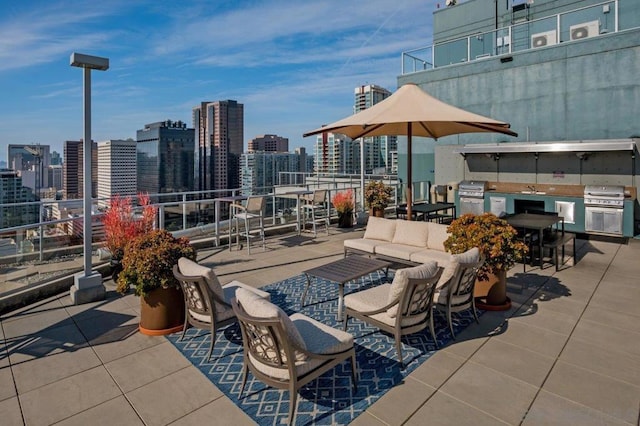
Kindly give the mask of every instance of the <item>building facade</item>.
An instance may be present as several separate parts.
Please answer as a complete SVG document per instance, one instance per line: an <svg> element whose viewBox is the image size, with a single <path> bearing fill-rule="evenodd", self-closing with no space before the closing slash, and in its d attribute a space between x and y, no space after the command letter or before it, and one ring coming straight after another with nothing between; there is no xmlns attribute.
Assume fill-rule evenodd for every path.
<svg viewBox="0 0 640 426"><path fill-rule="evenodd" d="M358 141L353 141L348 137L342 134L326 133L322 133L317 136L314 148L314 173L341 174L354 174L359 173L360 167L360 146Z"/></svg>
<svg viewBox="0 0 640 426"><path fill-rule="evenodd" d="M194 190L194 157L195 133L193 128L187 128L186 122L166 120L154 123L146 124L143 129L137 131L137 191L150 194L185 192Z"/></svg>
<svg viewBox="0 0 640 426"><path fill-rule="evenodd" d="M288 138L283 137L275 135L262 135L250 140L249 139L247 151L250 153L259 151L270 152L289 152L289 142Z"/></svg>
<svg viewBox="0 0 640 426"><path fill-rule="evenodd" d="M239 159L243 151L244 137L243 131L244 121L244 110L243 105L234 100L203 102L192 110L193 125L195 134L194 177L195 189L200 191L238 188L240 184L239 177Z"/></svg>
<svg viewBox="0 0 640 426"><path fill-rule="evenodd" d="M65 141L63 152L64 159L63 164L63 198L68 199L74 199L83 198L84 187L83 166L83 141ZM91 180L92 178L92 198L97 197L98 164L97 147L97 143L92 141Z"/></svg>
<svg viewBox="0 0 640 426"><path fill-rule="evenodd" d="M111 140L98 142L98 205L102 207L109 207L111 197L116 196L124 197L129 196L135 196L137 187L136 148L136 142L131 139L127 140Z"/></svg>
<svg viewBox="0 0 640 426"><path fill-rule="evenodd" d="M414 179L441 183L460 178L450 174L451 169L435 163L435 150L448 146L482 143L517 142L555 142L588 140L611 141L640 136L638 113L640 106L640 1L622 0L605 4L599 1L544 0L507 2L507 7L496 8L494 0L473 0L435 11L433 16L434 42L418 65L407 55L403 56L403 75L398 77L398 85L415 83L437 98L461 108L510 123L518 138L496 134L468 134L445 137L437 140L414 141L412 155ZM571 169L576 172L549 174L551 180L574 178L584 184L593 179L614 179L609 183L639 186L633 170L638 168L627 153L620 153L621 160L614 162L606 176L596 171L599 160L592 158L585 162L572 154ZM487 180L494 180L498 163L503 180L506 163L494 156L489 159L494 171L483 176ZM406 175L407 154L406 144L400 144L399 160L400 176ZM513 170L521 173L532 166L521 164ZM461 155L450 155L453 160L462 161ZM582 168L594 170L586 174L578 171Z"/></svg>
<svg viewBox="0 0 640 426"><path fill-rule="evenodd" d="M289 173L293 174L303 172L307 163L307 158L306 153L287 153L265 152L261 152L246 153L241 155L240 163L241 181L243 192L248 195L255 194L267 194L272 192L274 185L284 184L280 177L281 173ZM288 179L284 182L289 183Z"/></svg>
<svg viewBox="0 0 640 426"><path fill-rule="evenodd" d="M32 191L24 187L22 183L22 179L17 171L10 169L0 169L0 205L0 229L16 226L39 222L38 217L39 208L38 205L18 205L12 206L11 204L25 203L30 201L34 201L34 197Z"/></svg>
<svg viewBox="0 0 640 426"><path fill-rule="evenodd" d="M18 171L21 175L23 179L23 185L32 189L35 195L39 198L41 189L50 187L47 170L51 162L50 146L37 144L9 144L7 151L9 168Z"/></svg>
<svg viewBox="0 0 640 426"><path fill-rule="evenodd" d="M392 157L397 150L397 136L377 136L373 137L360 138L364 141L364 168L366 174L392 174ZM355 88L354 94L355 96L354 113L360 112L391 96L391 92L377 85L364 85Z"/></svg>

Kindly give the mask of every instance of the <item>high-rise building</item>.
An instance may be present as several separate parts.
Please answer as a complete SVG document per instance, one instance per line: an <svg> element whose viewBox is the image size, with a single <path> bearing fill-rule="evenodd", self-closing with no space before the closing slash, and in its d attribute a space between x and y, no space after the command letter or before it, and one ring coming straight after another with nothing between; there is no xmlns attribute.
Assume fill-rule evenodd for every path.
<svg viewBox="0 0 640 426"><path fill-rule="evenodd" d="M362 138L364 141L364 161L365 173L370 174L374 173L378 174L387 173L392 173L392 154L397 151L397 136L377 136ZM355 94L354 113L357 113L374 105L390 96L391 92L377 85L366 85L355 88Z"/></svg>
<svg viewBox="0 0 640 426"><path fill-rule="evenodd" d="M280 172L298 173L302 172L306 166L307 160L306 152L298 153L287 153L261 152L246 153L241 155L240 160L240 173L243 192L248 195L253 194L267 194L271 192L273 186L281 183ZM286 183L290 183L289 179Z"/></svg>
<svg viewBox="0 0 640 426"><path fill-rule="evenodd" d="M8 144L8 167L18 172L23 178L23 184L33 190L37 197L39 197L39 193L42 188L46 188L50 186L48 178L47 170L51 162L50 146L37 144Z"/></svg>
<svg viewBox="0 0 640 426"><path fill-rule="evenodd" d="M359 172L360 156L359 144L343 134L323 133L317 136L316 142L314 148L314 171L317 173L340 174L355 174Z"/></svg>
<svg viewBox="0 0 640 426"><path fill-rule="evenodd" d="M59 152L55 151L54 150L51 154L51 165L62 165L62 158Z"/></svg>
<svg viewBox="0 0 640 426"><path fill-rule="evenodd" d="M243 151L243 145L244 137L243 132L244 120L243 105L234 100L224 100L226 101L203 102L198 106L193 108L193 125L195 132L194 179L196 190L230 189L239 187L239 158Z"/></svg>
<svg viewBox="0 0 640 426"><path fill-rule="evenodd" d="M144 129L137 130L137 191L150 194L163 193L185 192L194 190L194 157L195 133L193 128L187 128L186 122L166 120L145 125Z"/></svg>
<svg viewBox="0 0 640 426"><path fill-rule="evenodd" d="M23 186L22 179L17 171L9 169L0 169L0 204L3 205L0 209L0 229L10 227L39 222L38 217L39 208L38 205L22 205L12 206L9 204L27 203L25 202L34 201L34 197L31 191Z"/></svg>
<svg viewBox="0 0 640 426"><path fill-rule="evenodd" d="M103 206L109 206L111 197L116 196L135 196L137 187L136 184L136 142L131 139L126 140L109 140L98 143L98 205Z"/></svg>
<svg viewBox="0 0 640 426"><path fill-rule="evenodd" d="M83 140L79 141L65 141L63 155L64 155L63 168L63 197L66 199L72 199L83 198L84 187L83 168ZM92 142L91 178L92 184L92 198L97 197L97 181L98 177L97 158L97 146L96 142Z"/></svg>
<svg viewBox="0 0 640 426"><path fill-rule="evenodd" d="M283 137L275 135L262 135L248 141L248 145L247 152L251 153L252 152L262 151L267 152L288 152L289 150L288 146L289 140Z"/></svg>

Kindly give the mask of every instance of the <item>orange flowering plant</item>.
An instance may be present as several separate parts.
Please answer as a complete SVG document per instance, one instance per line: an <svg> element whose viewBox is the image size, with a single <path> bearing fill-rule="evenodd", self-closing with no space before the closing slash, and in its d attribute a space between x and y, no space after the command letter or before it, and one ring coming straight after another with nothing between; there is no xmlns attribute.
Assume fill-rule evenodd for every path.
<svg viewBox="0 0 640 426"><path fill-rule="evenodd" d="M494 274L502 270L506 271L522 260L528 251L528 246L517 238L517 231L503 219L499 218L491 213L485 213L481 215L466 214L452 221L447 231L450 235L444 243L445 249L453 254L459 254L477 246L484 255L485 262L479 272L478 278L487 280L488 274Z"/></svg>
<svg viewBox="0 0 640 426"><path fill-rule="evenodd" d="M353 212L354 208L353 192L352 188L345 191L341 191L337 193L333 196L331 201L334 207L338 213L349 213Z"/></svg>
<svg viewBox="0 0 640 426"><path fill-rule="evenodd" d="M105 246L110 252L113 260L120 261L123 257L126 244L137 236L143 234L152 230L155 222L157 212L157 208L151 205L149 196L146 194L138 194L139 205L143 208L141 215L136 215L134 209L131 197L121 197L117 195L111 198L110 202L110 206L102 218L105 234Z"/></svg>

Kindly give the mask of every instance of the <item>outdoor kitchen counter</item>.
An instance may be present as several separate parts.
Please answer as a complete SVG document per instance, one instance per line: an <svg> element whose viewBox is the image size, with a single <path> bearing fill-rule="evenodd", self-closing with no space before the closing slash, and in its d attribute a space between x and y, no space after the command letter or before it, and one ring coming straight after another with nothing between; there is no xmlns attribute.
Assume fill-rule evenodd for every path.
<svg viewBox="0 0 640 426"><path fill-rule="evenodd" d="M524 183L504 182L488 182L488 186L486 195L489 196L493 193L500 193L544 196L573 197L583 198L585 185L571 185L549 184ZM625 200L637 200L637 191L636 187L630 186L625 186ZM531 188L536 189L534 193Z"/></svg>

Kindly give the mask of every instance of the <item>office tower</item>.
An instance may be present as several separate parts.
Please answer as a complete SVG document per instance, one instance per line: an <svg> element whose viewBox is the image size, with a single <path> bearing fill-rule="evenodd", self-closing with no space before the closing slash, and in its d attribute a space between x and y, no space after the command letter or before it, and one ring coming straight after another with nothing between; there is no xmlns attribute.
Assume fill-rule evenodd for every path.
<svg viewBox="0 0 640 426"><path fill-rule="evenodd" d="M51 164L48 169L48 177L51 189L52 187L54 191L62 190L63 184L63 166L60 164Z"/></svg>
<svg viewBox="0 0 640 426"><path fill-rule="evenodd" d="M240 173L243 192L247 194L267 194L273 191L273 186L280 184L290 184L291 182L288 176L281 177L281 173L288 174L295 174L301 172L301 166L306 165L306 153L285 153L261 152L248 153L242 154L240 158Z"/></svg>
<svg viewBox="0 0 640 426"><path fill-rule="evenodd" d="M315 152L314 157L314 171L317 173L340 174L354 174L359 172L360 155L359 152L359 145L343 134L323 133L317 136L316 143L314 147Z"/></svg>
<svg viewBox="0 0 640 426"><path fill-rule="evenodd" d="M195 133L193 128L187 128L186 122L166 120L145 125L143 129L137 131L137 191L150 194L194 191L194 157ZM164 196L162 200L168 200Z"/></svg>
<svg viewBox="0 0 640 426"><path fill-rule="evenodd" d="M51 160L50 164L53 165L62 165L62 159L61 155L57 151L53 151L51 154Z"/></svg>
<svg viewBox="0 0 640 426"><path fill-rule="evenodd" d="M280 136L274 135L262 135L248 141L248 145L247 152L251 153L252 152L262 151L267 152L289 152L288 143L288 139Z"/></svg>
<svg viewBox="0 0 640 426"><path fill-rule="evenodd" d="M8 167L19 172L23 178L23 185L31 188L38 198L41 189L49 187L50 185L46 171L51 163L50 146L37 144L9 144L7 152L8 154Z"/></svg>
<svg viewBox="0 0 640 426"><path fill-rule="evenodd" d="M38 217L39 205L26 205L12 206L9 204L16 204L34 201L34 197L31 191L23 186L22 179L17 171L9 169L0 169L0 209L0 229L5 228L39 222Z"/></svg>
<svg viewBox="0 0 640 426"><path fill-rule="evenodd" d="M72 199L83 198L84 185L83 170L83 141L65 141L63 154L64 158L63 165L63 197L66 199ZM97 197L97 146L96 142L92 142L92 158L91 162L92 196L93 198Z"/></svg>
<svg viewBox="0 0 640 426"><path fill-rule="evenodd" d="M115 196L119 196L123 197L136 195L136 142L131 139L127 140L109 140L98 143L98 206L109 206L111 197Z"/></svg>
<svg viewBox="0 0 640 426"><path fill-rule="evenodd" d="M195 132L194 179L196 190L230 189L239 187L239 158L243 150L243 116L243 105L234 100L203 102L198 106L193 108L193 125Z"/></svg>
<svg viewBox="0 0 640 426"><path fill-rule="evenodd" d="M364 161L365 173L370 174L374 173L377 174L392 173L392 153L397 151L397 136L378 136L362 138L364 141ZM366 85L355 88L355 94L354 113L357 113L374 105L390 96L391 92L379 86L373 85Z"/></svg>

